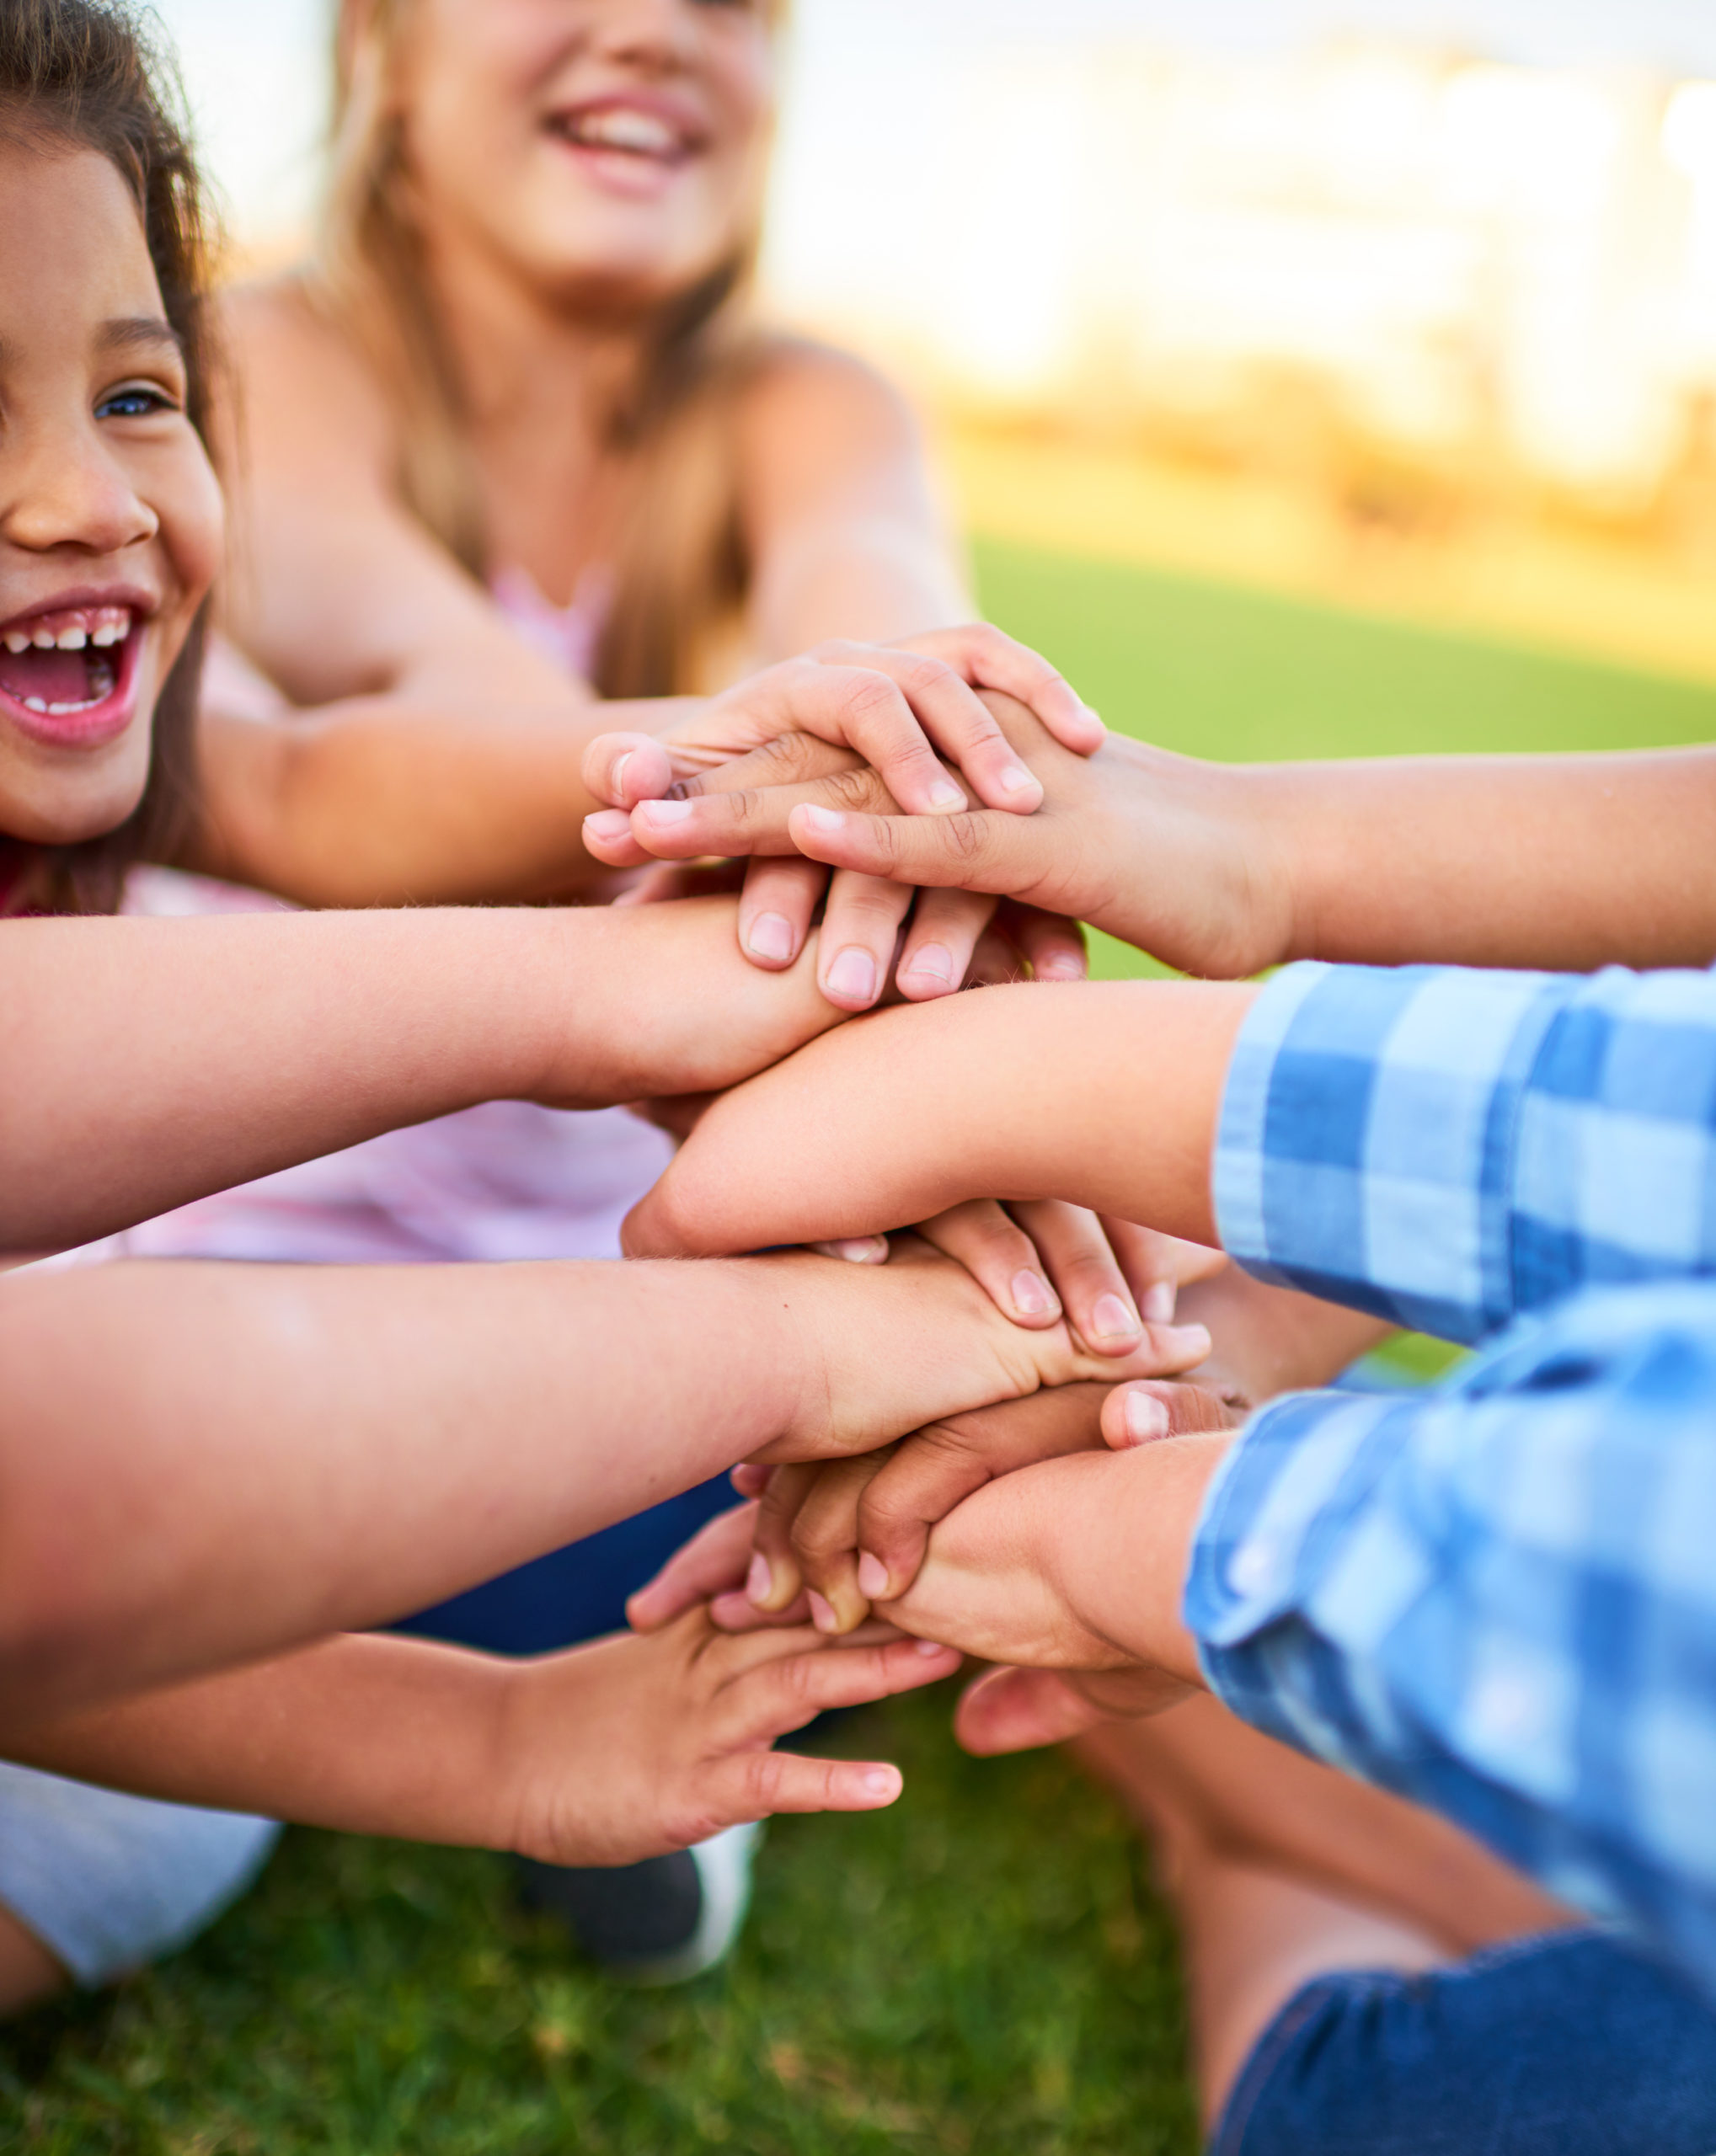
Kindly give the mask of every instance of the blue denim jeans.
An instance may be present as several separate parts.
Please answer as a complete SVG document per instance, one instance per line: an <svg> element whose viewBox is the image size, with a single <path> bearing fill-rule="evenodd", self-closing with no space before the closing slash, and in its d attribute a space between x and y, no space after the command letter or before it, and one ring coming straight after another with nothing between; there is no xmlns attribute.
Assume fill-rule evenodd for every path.
<svg viewBox="0 0 1716 2156"><path fill-rule="evenodd" d="M670 1556L711 1518L740 1502L725 1475L404 1620L396 1630L499 1654L535 1655L567 1647L623 1627L625 1598L650 1579Z"/></svg>
<svg viewBox="0 0 1716 2156"><path fill-rule="evenodd" d="M1716 2010L1678 1976L1607 1935L1580 1929L1514 1942L1446 1969L1413 1977L1383 1972L1343 1972L1311 1982L1291 1999L1254 2047L1211 2140L1210 2156L1709 2156L1716 2148Z"/></svg>

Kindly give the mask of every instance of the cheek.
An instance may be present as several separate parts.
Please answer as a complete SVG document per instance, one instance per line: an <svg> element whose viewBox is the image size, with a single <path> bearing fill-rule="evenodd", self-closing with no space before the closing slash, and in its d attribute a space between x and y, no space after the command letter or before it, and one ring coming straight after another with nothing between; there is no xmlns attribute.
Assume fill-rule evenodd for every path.
<svg viewBox="0 0 1716 2156"><path fill-rule="evenodd" d="M179 610L186 624L208 592L222 564L225 542L224 500L217 478L199 443L195 456L186 456L158 498L163 541L181 594Z"/></svg>

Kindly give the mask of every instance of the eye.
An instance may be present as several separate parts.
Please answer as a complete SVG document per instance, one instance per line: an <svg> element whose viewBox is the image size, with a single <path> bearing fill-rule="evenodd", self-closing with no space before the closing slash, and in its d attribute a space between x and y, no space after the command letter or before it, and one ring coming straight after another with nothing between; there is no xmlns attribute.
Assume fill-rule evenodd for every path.
<svg viewBox="0 0 1716 2156"><path fill-rule="evenodd" d="M115 418L131 419L179 411L179 401L162 387L147 382L126 383L104 393L94 409L97 419Z"/></svg>

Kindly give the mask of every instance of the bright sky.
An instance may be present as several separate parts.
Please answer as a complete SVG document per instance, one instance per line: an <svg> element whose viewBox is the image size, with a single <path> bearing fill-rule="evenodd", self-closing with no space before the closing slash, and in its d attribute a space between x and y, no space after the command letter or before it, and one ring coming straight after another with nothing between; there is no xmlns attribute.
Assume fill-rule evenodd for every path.
<svg viewBox="0 0 1716 2156"><path fill-rule="evenodd" d="M797 0L797 46L783 194L803 200L831 166L831 154L908 143L919 129L933 129L942 86L965 63L1001 45L1050 45L1125 33L1197 49L1276 49L1339 31L1393 34L1462 44L1497 57L1554 63L1643 61L1680 72L1716 77L1716 7L1708 0ZM179 47L206 157L222 185L240 232L265 232L297 221L310 199L323 97L327 0L154 0Z"/></svg>

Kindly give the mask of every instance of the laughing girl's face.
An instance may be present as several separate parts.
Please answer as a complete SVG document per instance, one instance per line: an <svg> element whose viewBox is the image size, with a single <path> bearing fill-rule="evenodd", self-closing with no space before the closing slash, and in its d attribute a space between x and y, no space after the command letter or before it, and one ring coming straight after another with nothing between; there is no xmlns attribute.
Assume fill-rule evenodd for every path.
<svg viewBox="0 0 1716 2156"><path fill-rule="evenodd" d="M67 845L99 836L126 821L147 783L154 705L219 564L222 543L222 497L201 442L184 413L187 379L177 339L168 323L137 210L117 171L93 151L0 144L0 833L36 844Z"/></svg>
<svg viewBox="0 0 1716 2156"><path fill-rule="evenodd" d="M457 237L549 297L627 308L653 306L703 277L737 244L756 213L772 115L774 44L767 0L423 0L412 10L398 90L415 192L430 239Z"/></svg>

